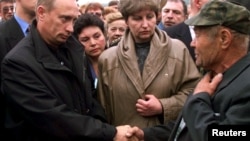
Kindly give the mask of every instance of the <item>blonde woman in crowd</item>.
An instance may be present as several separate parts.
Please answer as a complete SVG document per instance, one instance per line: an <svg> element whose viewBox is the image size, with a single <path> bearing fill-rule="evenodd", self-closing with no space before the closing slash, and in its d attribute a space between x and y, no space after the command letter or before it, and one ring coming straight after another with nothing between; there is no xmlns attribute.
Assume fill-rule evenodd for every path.
<svg viewBox="0 0 250 141"><path fill-rule="evenodd" d="M124 18L120 12L114 12L116 13L111 13L106 16L106 20L107 36L107 46L108 48L113 46L117 45L123 35L124 34L127 27L127 25Z"/></svg>
<svg viewBox="0 0 250 141"><path fill-rule="evenodd" d="M116 12L117 10L112 7L106 6L108 7L104 7L104 10L103 15L105 21L106 19L106 17L108 14Z"/></svg>

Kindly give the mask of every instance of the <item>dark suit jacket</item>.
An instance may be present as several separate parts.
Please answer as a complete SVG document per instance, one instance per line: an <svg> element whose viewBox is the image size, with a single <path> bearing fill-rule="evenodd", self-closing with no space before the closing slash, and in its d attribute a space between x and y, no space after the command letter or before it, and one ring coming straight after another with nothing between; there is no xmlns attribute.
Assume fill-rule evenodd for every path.
<svg viewBox="0 0 250 141"><path fill-rule="evenodd" d="M190 44L192 40L191 34L190 31L189 26L187 25L183 22L181 23L164 29L164 30L170 37L181 40L187 47L193 60L195 60L195 57L194 50L190 45Z"/></svg>
<svg viewBox="0 0 250 141"><path fill-rule="evenodd" d="M1 62L5 55L21 40L24 36L24 35L21 28L16 20L13 15L13 17L11 19L5 22L0 24L0 62ZM3 96L0 91L0 104L1 102L0 108L1 114L0 112L1 120L0 118L1 125L0 137L2 137L5 135L4 130L3 123L4 125L4 111L3 113L4 105ZM0 68L1 70L1 66L0 64ZM0 78L1 80L1 76L0 74ZM0 86L1 88L1 83Z"/></svg>
<svg viewBox="0 0 250 141"><path fill-rule="evenodd" d="M158 125L151 127L145 128L143 129L144 133L144 141L174 141L176 134L177 131L180 123L182 119L182 112L181 112L178 117L176 121L172 121L165 125ZM185 127L178 136L177 141L192 141L192 140L187 128Z"/></svg>
<svg viewBox="0 0 250 141"><path fill-rule="evenodd" d="M1 53L0 59L2 60L3 58L6 54L9 51L24 37L25 37L23 32L22 31L21 27L19 25L14 16L11 19L2 24L0 24L0 31L1 33L0 38L2 39L0 43L0 47Z"/></svg>
<svg viewBox="0 0 250 141"><path fill-rule="evenodd" d="M205 93L202 93L191 96L186 102L183 109L183 116L186 121L186 124L188 128L193 141L207 141L208 134L208 127L212 125L246 125L250 126L250 82L250 54L248 53L247 55L238 61L232 66L223 73L223 79L217 87L216 91L212 97Z"/></svg>

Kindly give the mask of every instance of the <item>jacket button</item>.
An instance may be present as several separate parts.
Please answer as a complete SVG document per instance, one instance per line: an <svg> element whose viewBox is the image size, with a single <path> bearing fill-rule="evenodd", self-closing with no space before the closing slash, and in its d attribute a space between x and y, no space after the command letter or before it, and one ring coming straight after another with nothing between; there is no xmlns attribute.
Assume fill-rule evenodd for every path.
<svg viewBox="0 0 250 141"><path fill-rule="evenodd" d="M86 109L86 113L89 113L91 111L88 109Z"/></svg>
<svg viewBox="0 0 250 141"><path fill-rule="evenodd" d="M123 49L125 50L123 51L128 51L129 47L127 46L126 45Z"/></svg>
<svg viewBox="0 0 250 141"><path fill-rule="evenodd" d="M64 62L60 62L60 63L63 67L64 63Z"/></svg>

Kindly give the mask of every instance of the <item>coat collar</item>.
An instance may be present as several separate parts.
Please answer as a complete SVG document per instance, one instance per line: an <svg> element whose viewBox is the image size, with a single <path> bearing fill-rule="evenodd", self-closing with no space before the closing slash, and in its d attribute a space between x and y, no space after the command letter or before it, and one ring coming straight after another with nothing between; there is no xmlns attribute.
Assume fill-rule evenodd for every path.
<svg viewBox="0 0 250 141"><path fill-rule="evenodd" d="M129 78L135 86L137 90L140 94L143 94L146 88L147 88L164 65L168 57L167 58L171 44L172 43L168 41L171 39L167 36L165 32L160 30L157 27L150 43L150 50L144 65L143 73L141 76L139 69L137 61L137 57L136 55L134 41L131 33L130 33L128 29L124 35L124 36L119 45L118 53L118 57L125 72Z"/></svg>
<svg viewBox="0 0 250 141"><path fill-rule="evenodd" d="M31 39L34 45L36 59L43 64L44 68L49 69L55 70L59 70L71 72L75 74L78 78L82 78L83 74L83 55L82 57L83 52L83 48L77 40L72 36L63 44L61 46L65 47L68 49L69 53L70 54L74 64L73 63L74 68L74 72L73 72L65 66L60 63L60 62L50 50L43 39L41 37L39 33L36 28L36 20L34 20L32 25L31 28L31 33L28 35Z"/></svg>
<svg viewBox="0 0 250 141"><path fill-rule="evenodd" d="M191 35L191 33L190 32L186 32L190 30L188 25L187 25L183 22L177 25L175 25L176 29L179 29L177 33L176 31L177 36L179 37L183 37L187 38L187 37L191 39L189 40L192 40Z"/></svg>

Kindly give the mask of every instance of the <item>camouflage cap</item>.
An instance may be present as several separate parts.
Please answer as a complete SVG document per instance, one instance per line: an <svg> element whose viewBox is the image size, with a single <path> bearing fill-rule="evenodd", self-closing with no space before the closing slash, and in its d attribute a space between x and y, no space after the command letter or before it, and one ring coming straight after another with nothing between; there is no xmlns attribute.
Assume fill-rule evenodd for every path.
<svg viewBox="0 0 250 141"><path fill-rule="evenodd" d="M206 26L221 25L229 28L244 34L250 34L250 13L245 7L228 2L227 1L213 0L204 5L198 14L185 21L186 25L199 26Z"/></svg>

